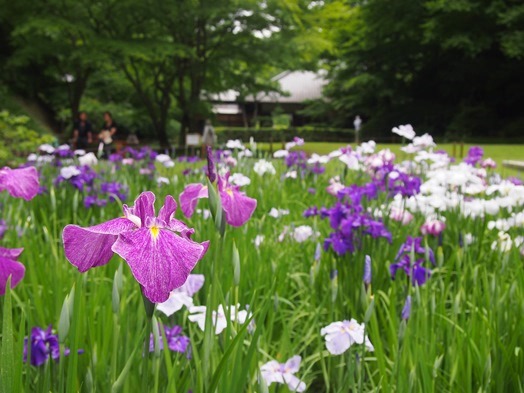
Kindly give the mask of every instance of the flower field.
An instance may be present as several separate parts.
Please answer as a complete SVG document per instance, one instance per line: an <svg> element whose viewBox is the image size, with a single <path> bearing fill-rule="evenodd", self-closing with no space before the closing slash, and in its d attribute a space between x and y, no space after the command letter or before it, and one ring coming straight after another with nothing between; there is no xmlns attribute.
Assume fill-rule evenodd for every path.
<svg viewBox="0 0 524 393"><path fill-rule="evenodd" d="M367 391L400 392L519 392L524 390L524 231L524 187L517 177L501 178L495 162L473 146L464 160L455 161L426 134L417 136L410 125L392 129L405 140L401 156L368 141L355 148L343 147L322 155L304 153L308 142L296 138L271 156L253 143L232 142L208 153L208 158L172 157L146 149L127 148L103 161L91 153L44 145L19 168L0 168L0 281L2 330L0 384L4 392L276 392L293 391L330 392Z"/></svg>

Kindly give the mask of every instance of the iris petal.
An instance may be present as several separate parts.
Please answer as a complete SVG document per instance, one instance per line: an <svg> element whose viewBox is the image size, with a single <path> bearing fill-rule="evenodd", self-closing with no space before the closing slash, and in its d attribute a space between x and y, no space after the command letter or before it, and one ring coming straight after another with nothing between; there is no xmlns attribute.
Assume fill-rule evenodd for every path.
<svg viewBox="0 0 524 393"><path fill-rule="evenodd" d="M63 241L66 258L83 273L92 267L101 266L107 264L113 255L111 248L117 239L120 233L133 230L136 226L131 221L125 218L117 218L95 226L84 228L74 225L67 225L63 231Z"/></svg>
<svg viewBox="0 0 524 393"><path fill-rule="evenodd" d="M191 271L207 249L207 242L200 244L179 236L165 229L160 229L156 237L152 236L150 228L141 228L132 232L122 233L112 247L112 250L126 260L135 278L143 287L143 293L152 303L161 303L167 300L171 291L183 285Z"/></svg>
<svg viewBox="0 0 524 393"><path fill-rule="evenodd" d="M249 220L257 206L257 202L255 199L245 196L245 194L233 188L226 188L220 191L220 196L225 216L226 221L230 226L239 227Z"/></svg>
<svg viewBox="0 0 524 393"><path fill-rule="evenodd" d="M14 288L21 280L24 276L25 272L25 268L24 265L17 261L8 258L0 257L0 295L4 295L5 293L8 278L11 276L11 288Z"/></svg>
<svg viewBox="0 0 524 393"><path fill-rule="evenodd" d="M22 198L29 201L37 195L39 188L38 172L35 167L30 167L18 169L10 169L9 167L0 168L0 191L7 190L11 196L18 198Z"/></svg>
<svg viewBox="0 0 524 393"><path fill-rule="evenodd" d="M185 216L189 218L193 215L195 209L199 198L208 198L208 188L202 184L198 183L194 183L186 186L183 192L179 195L181 209Z"/></svg>

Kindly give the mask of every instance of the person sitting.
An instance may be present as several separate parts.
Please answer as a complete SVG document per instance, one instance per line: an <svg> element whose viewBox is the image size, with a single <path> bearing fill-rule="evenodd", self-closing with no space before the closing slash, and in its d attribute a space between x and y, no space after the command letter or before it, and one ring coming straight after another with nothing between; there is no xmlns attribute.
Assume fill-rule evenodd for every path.
<svg viewBox="0 0 524 393"><path fill-rule="evenodd" d="M107 157L111 154L113 145L113 141L118 130L116 123L113 119L110 112L106 111L104 114L104 123L101 128L101 130L98 136L102 148L104 152L104 156Z"/></svg>
<svg viewBox="0 0 524 393"><path fill-rule="evenodd" d="M73 129L73 144L75 149L87 149L88 145L92 143L92 126L87 117L87 112L83 111L79 113L79 118L74 122Z"/></svg>

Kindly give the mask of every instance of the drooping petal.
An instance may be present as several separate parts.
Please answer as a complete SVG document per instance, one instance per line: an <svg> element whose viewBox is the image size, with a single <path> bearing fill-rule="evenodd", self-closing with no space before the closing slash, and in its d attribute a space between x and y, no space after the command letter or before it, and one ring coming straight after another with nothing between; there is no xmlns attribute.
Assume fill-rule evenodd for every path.
<svg viewBox="0 0 524 393"><path fill-rule="evenodd" d="M202 274L190 274L187 280L184 285L179 289L183 289L188 296L192 296L202 288L204 284L205 280L205 276Z"/></svg>
<svg viewBox="0 0 524 393"><path fill-rule="evenodd" d="M64 228L62 236L66 258L83 273L92 267L101 266L107 264L113 255L111 248L117 239L120 233L130 231L137 227L132 222L125 218L117 218L95 226L84 228L74 225L68 225Z"/></svg>
<svg viewBox="0 0 524 393"><path fill-rule="evenodd" d="M186 217L190 218L193 214L197 204L199 198L208 198L208 188L202 184L198 183L194 183L186 186L183 192L179 195L180 206L183 213Z"/></svg>
<svg viewBox="0 0 524 393"><path fill-rule="evenodd" d="M190 314L187 318L192 322L196 322L199 327L203 332L205 329L205 319L207 307L205 306L194 306L189 309Z"/></svg>
<svg viewBox="0 0 524 393"><path fill-rule="evenodd" d="M24 276L25 272L25 268L24 265L17 261L3 257L0 257L0 295L4 295L6 288L8 279L11 275L11 288L14 288L21 280Z"/></svg>
<svg viewBox="0 0 524 393"><path fill-rule="evenodd" d="M430 270L425 268L419 264L415 264L413 268L412 276L412 280L413 284L422 285L426 282L429 277L431 273L431 271Z"/></svg>
<svg viewBox="0 0 524 393"><path fill-rule="evenodd" d="M9 249L1 247L0 248L0 257L15 260L20 256L24 249L22 248Z"/></svg>
<svg viewBox="0 0 524 393"><path fill-rule="evenodd" d="M161 303L167 300L171 291L183 285L192 269L203 256L208 244L200 244L179 236L169 230L143 227L132 232L122 233L112 247L112 250L126 260L135 278L143 287L143 293L152 303Z"/></svg>
<svg viewBox="0 0 524 393"><path fill-rule="evenodd" d="M232 188L226 188L220 192L220 196L225 216L226 221L230 226L239 227L249 220L257 206L257 202L254 198L247 197L244 193Z"/></svg>
<svg viewBox="0 0 524 393"><path fill-rule="evenodd" d="M295 392L304 392L306 388L306 384L298 378L292 374L284 373L283 376L284 380L286 383L290 391Z"/></svg>
<svg viewBox="0 0 524 393"><path fill-rule="evenodd" d="M192 297L187 295L186 293L178 292L172 292L169 297L166 301L157 305L157 309L169 317L170 316L181 309L185 306L189 308L193 306L193 301Z"/></svg>
<svg viewBox="0 0 524 393"><path fill-rule="evenodd" d="M348 350L352 343L350 336L346 333L341 331L342 332L326 335L326 346L329 352L334 355L339 355L343 353Z"/></svg>
<svg viewBox="0 0 524 393"><path fill-rule="evenodd" d="M31 167L16 169L10 169L9 167L0 168L0 191L7 190L11 196L18 198L22 198L26 200L30 200L36 196L39 190L38 172L35 167Z"/></svg>

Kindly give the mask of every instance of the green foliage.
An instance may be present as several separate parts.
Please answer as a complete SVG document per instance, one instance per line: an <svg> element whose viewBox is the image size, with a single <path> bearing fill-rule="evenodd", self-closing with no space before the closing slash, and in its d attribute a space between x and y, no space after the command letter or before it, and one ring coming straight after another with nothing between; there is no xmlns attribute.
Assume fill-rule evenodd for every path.
<svg viewBox="0 0 524 393"><path fill-rule="evenodd" d="M87 226L120 216L122 210L115 204L85 210L79 202L80 192L66 184L52 185L58 169L50 165L40 169L50 192L28 202L0 194L0 200L5 206L2 217L10 225L1 246L26 248L20 259L27 269L24 280L2 300L2 383L12 385L16 392L136 391L169 392L284 392L286 387L266 386L259 382L259 366L273 359L283 362L298 353L303 360L297 376L306 382L309 392L385 391L390 392L474 392L485 391L518 392L523 385L524 305L524 274L518 248L505 255L490 248L498 230L487 230L485 219L465 217L452 211L444 213L447 219L440 249L436 238L427 238L428 244L436 251L438 263L426 285L414 288L401 278L391 280L388 265L395 257L398 247L424 220L418 213L410 225L390 221L393 243L364 237L361 251L343 258L324 251L316 267L313 263L317 241L297 243L290 239L276 240L285 226L311 225L322 234L319 242L330 231L327 221L301 216L308 206L329 206L335 198L321 191L335 174L346 184L363 183L365 175L345 171L338 159L328 163L326 175L281 181L286 166L276 160L277 176L258 176L253 170L253 160L241 159L235 169L253 180L244 190L259 202L253 218L242 228L227 228L225 236L218 235L214 222L197 213L187 220L177 210L177 217L196 229L192 239L212 241L205 258L196 265L195 273L206 275L205 285L194 297L195 305L240 304L242 309L248 304L253 315L253 333L244 325L232 323L218 336L210 329L205 333L189 320L185 307L169 318L156 310L156 319L169 326L179 324L191 340L191 356L165 350L158 354L143 352L144 341L149 335L140 289L126 264L116 256L108 264L82 274L66 260L61 243L61 232L66 223ZM179 163L173 168L159 168L162 176L178 180L176 184L159 186L152 178L138 174L138 167L124 166L112 174L110 163L100 161L98 170L129 186L131 197L146 189L154 191L160 201L168 194L178 196L186 184L206 181L200 170L183 176L184 169L198 169L203 165ZM62 348L70 348L70 355L37 368L22 362L24 337L36 326L58 328L66 309L70 319L67 337L62 337ZM319 330L330 322L353 318L366 323L366 331L376 351L364 353L358 345L339 357L328 354ZM362 280L365 253L371 255L373 277L370 292L365 291ZM522 155L522 147L486 147L486 154L496 153L498 158ZM403 322L400 316L407 292L413 297L410 320ZM458 234L473 233L476 241L462 248L457 245ZM337 296L333 301L330 274L333 269L339 270ZM289 215L276 219L267 214L272 207L291 210ZM252 241L260 234L265 240L256 248ZM400 145L392 147L401 162ZM318 191L313 194L306 192L313 184ZM205 209L205 200L201 200L198 207Z"/></svg>
<svg viewBox="0 0 524 393"><path fill-rule="evenodd" d="M12 159L15 156L20 156L34 151L40 145L44 143L51 143L56 139L49 135L41 135L28 127L29 117L21 115L11 115L8 111L4 110L0 112L0 139L2 143L0 146L0 162L5 162Z"/></svg>
<svg viewBox="0 0 524 393"><path fill-rule="evenodd" d="M210 105L203 100L211 94L231 89L239 90L241 101L246 95L277 89L270 78L282 70L315 66L319 53L332 44L316 31L310 32L322 12L308 8L309 1L297 0L276 1L188 0L149 1L127 0L115 2L67 1L55 0L37 3L24 0L0 6L0 19L7 40L2 77L14 90L48 107L55 117L61 120L62 130L81 109L91 110L95 116L102 107L117 107L115 112L134 111L128 119L133 128L141 129L146 134L155 134L161 145L169 145L175 132L179 133L179 142L183 144L185 132L201 131L201 121L210 115ZM173 129L173 121L180 125ZM142 120L147 115L147 126Z"/></svg>
<svg viewBox="0 0 524 393"><path fill-rule="evenodd" d="M371 0L353 2L341 20L332 26L329 34L334 43L334 51L324 56L329 63L332 80L327 92L335 112L337 125L349 126L357 113L364 118L363 131L376 135L399 124L411 123L417 128L439 135L454 133L457 139L468 135L503 136L502 129L521 122L524 99L524 82L520 75L524 65L522 33L524 29L524 6L519 1L479 0L429 0L417 2L410 0Z"/></svg>

